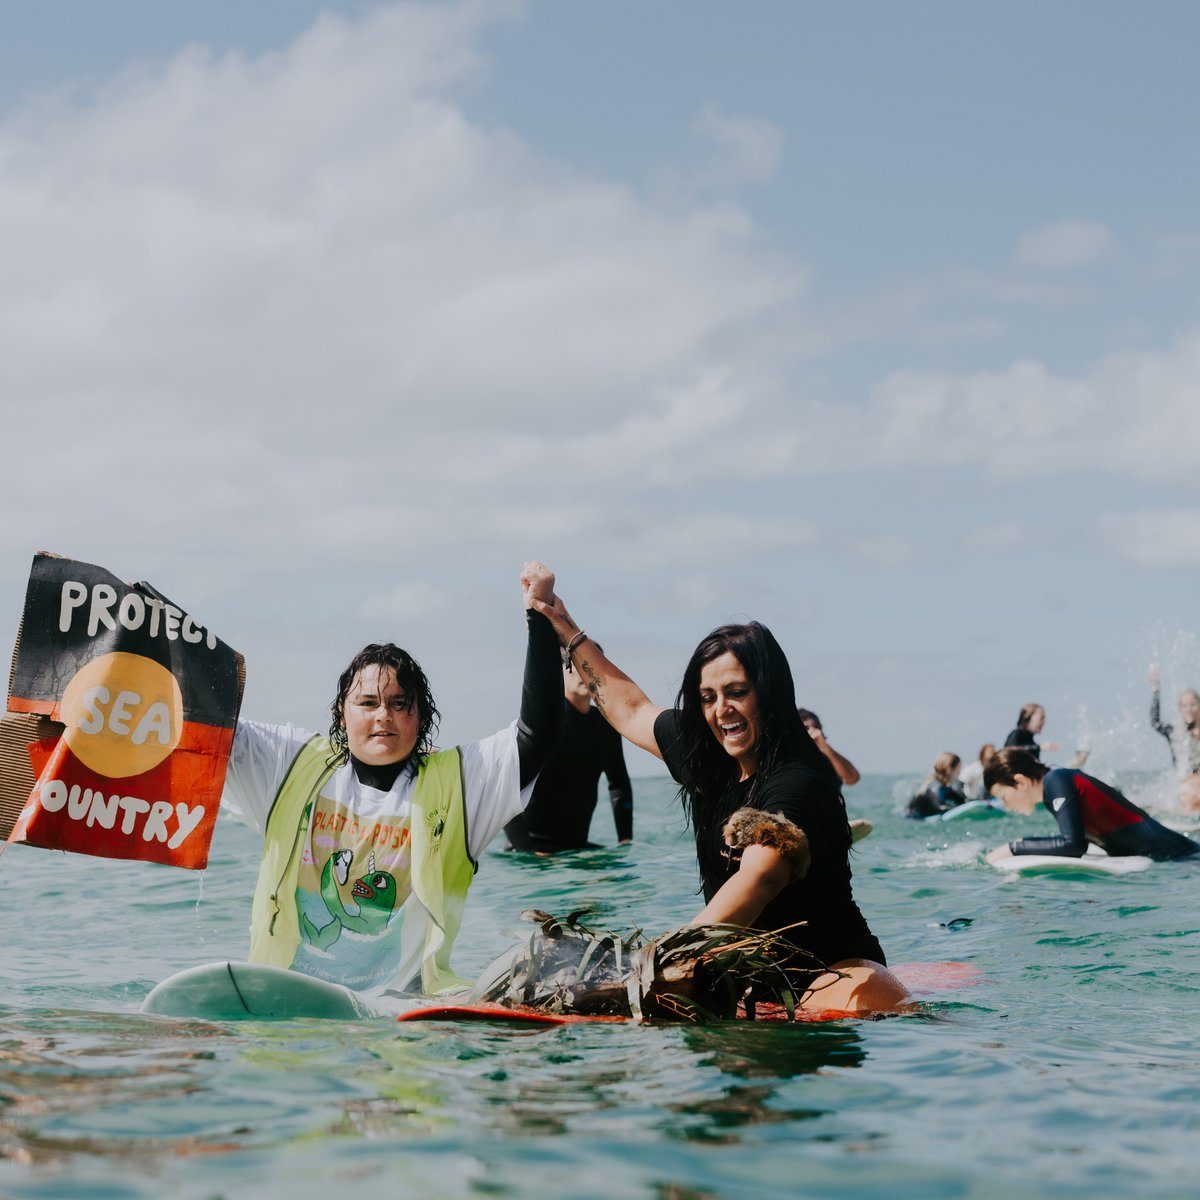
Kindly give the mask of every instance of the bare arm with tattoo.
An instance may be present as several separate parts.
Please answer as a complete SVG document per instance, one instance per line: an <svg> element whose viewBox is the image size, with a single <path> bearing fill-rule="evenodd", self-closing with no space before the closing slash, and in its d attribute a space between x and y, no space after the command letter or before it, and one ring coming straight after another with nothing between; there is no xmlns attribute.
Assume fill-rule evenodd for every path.
<svg viewBox="0 0 1200 1200"><path fill-rule="evenodd" d="M571 664L586 681L593 700L611 726L626 739L657 757L662 758L654 733L654 721L663 708L652 703L639 686L605 656L591 639L584 635L567 610L560 597L555 594L549 602L541 599L530 600L528 605L548 618L564 648L571 646Z"/></svg>

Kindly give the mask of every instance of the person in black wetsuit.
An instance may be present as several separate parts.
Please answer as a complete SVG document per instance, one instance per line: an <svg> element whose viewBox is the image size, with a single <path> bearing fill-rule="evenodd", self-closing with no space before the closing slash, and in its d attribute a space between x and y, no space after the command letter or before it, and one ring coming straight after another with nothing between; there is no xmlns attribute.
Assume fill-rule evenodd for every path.
<svg viewBox="0 0 1200 1200"><path fill-rule="evenodd" d="M1151 665L1147 678L1153 688L1150 709L1150 725L1167 740L1174 766L1183 773L1179 783L1179 798L1182 808L1194 812L1200 811L1200 693L1190 688L1180 691L1178 699L1180 725L1162 721L1161 716L1161 676L1157 665Z"/></svg>
<svg viewBox="0 0 1200 1200"><path fill-rule="evenodd" d="M1113 856L1143 855L1158 861L1185 858L1200 854L1200 844L1160 824L1113 787L1078 770L1067 768L1049 769L1022 749L1011 748L1000 751L986 766L984 777L987 790L1014 811L1030 815L1041 802L1056 819L1060 832L1054 836L1023 838L995 849L987 855L989 863L1012 855L1051 855L1081 858L1090 842Z"/></svg>
<svg viewBox="0 0 1200 1200"><path fill-rule="evenodd" d="M920 789L908 802L904 815L909 818L923 818L941 814L964 803L966 799L965 793L954 784L958 782L961 760L958 755L947 751L938 755L934 762L932 774L925 779Z"/></svg>
<svg viewBox="0 0 1200 1200"><path fill-rule="evenodd" d="M1051 751L1061 749L1059 743L1049 742L1040 747L1034 735L1041 732L1045 723L1045 710L1040 704L1029 703L1022 706L1018 717L1016 726L1008 735L1004 743L1004 747L1016 747L1024 749L1035 759L1040 759L1041 748Z"/></svg>
<svg viewBox="0 0 1200 1200"><path fill-rule="evenodd" d="M512 849L543 854L595 846L587 839L596 802L599 778L603 774L607 781L617 837L621 845L633 841L633 800L632 787L624 757L622 739L593 705L587 684L578 673L563 669L564 705L562 734L556 749L542 768L527 808L504 827Z"/></svg>
<svg viewBox="0 0 1200 1200"><path fill-rule="evenodd" d="M611 725L637 745L664 760L680 787L681 798L693 828L705 904L693 922L738 924L768 930L783 929L807 966L814 957L837 972L815 972L801 1003L804 1008L874 1011L902 1009L909 997L901 981L886 968L883 952L854 901L848 859L851 836L836 774L805 729L796 709L794 683L785 655L770 632L758 622L718 628L700 643L687 666L673 709L660 708L580 630L557 595L550 604L539 600L533 607L551 620L568 660L587 680L592 696ZM765 840L732 847L724 841L727 821L747 808L769 815L806 843L811 863L806 872L796 857Z"/></svg>

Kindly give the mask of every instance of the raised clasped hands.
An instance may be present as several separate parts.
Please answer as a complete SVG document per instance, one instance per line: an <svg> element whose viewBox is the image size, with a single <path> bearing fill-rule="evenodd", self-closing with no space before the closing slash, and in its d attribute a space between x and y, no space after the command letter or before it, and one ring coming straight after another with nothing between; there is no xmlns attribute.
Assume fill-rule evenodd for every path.
<svg viewBox="0 0 1200 1200"><path fill-rule="evenodd" d="M528 561L522 568L521 577L526 607L542 614L550 621L561 643L566 644L579 628L567 611L561 599L554 591L555 573L538 561Z"/></svg>
<svg viewBox="0 0 1200 1200"><path fill-rule="evenodd" d="M555 578L554 572L543 564L535 560L524 562L521 572L520 579L523 589L526 608L534 608L539 600L548 603L553 603Z"/></svg>

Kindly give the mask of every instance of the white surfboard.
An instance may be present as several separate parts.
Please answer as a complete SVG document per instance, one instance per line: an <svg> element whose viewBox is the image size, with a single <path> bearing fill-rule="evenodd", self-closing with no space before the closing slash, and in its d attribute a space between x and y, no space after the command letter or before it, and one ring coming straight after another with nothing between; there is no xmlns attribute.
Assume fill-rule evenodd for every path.
<svg viewBox="0 0 1200 1200"><path fill-rule="evenodd" d="M1024 875L1050 874L1113 875L1119 876L1144 871L1150 866L1153 860L1143 856L1112 856L1088 853L1079 857L1044 855L1015 855L998 860L990 865L1006 873Z"/></svg>
<svg viewBox="0 0 1200 1200"><path fill-rule="evenodd" d="M398 1009L369 999L345 987L282 968L253 963L221 961L200 965L177 973L157 985L145 998L140 1011L157 1015L218 1020L261 1020L295 1018L358 1019L394 1016Z"/></svg>
<svg viewBox="0 0 1200 1200"><path fill-rule="evenodd" d="M874 829L874 824L869 820L862 818L857 818L849 821L849 824L852 836L852 842L856 843L871 834Z"/></svg>

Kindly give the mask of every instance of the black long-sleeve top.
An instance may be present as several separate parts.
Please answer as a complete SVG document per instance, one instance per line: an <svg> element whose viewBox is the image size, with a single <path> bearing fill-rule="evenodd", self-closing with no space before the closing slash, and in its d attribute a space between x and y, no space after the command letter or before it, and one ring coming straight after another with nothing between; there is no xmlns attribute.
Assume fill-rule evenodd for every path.
<svg viewBox="0 0 1200 1200"><path fill-rule="evenodd" d="M600 776L606 776L617 838L622 842L633 839L632 787L623 753L622 739L595 707L582 713L563 699L562 739L543 767L527 809L504 828L511 844L517 850L550 852L587 847Z"/></svg>
<svg viewBox="0 0 1200 1200"><path fill-rule="evenodd" d="M773 930L805 923L788 931L788 940L829 966L844 959L860 958L886 965L884 953L853 898L849 860L852 838L837 777L827 762L802 761L797 755L777 763L755 789L753 779L737 784L726 799L727 810L720 814L722 820L747 803L766 812L779 813L805 832L813 859L807 875L788 884L766 907L754 923L758 929ZM706 838L696 833L697 856L705 900L709 901L739 867L724 851L721 820ZM667 709L655 721L654 734L664 760L676 782L681 781L682 764L678 748L678 713Z"/></svg>

